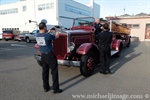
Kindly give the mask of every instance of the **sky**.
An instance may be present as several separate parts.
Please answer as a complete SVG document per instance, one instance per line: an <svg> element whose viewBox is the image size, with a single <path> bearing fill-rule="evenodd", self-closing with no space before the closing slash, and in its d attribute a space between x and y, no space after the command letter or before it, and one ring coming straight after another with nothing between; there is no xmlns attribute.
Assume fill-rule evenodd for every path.
<svg viewBox="0 0 150 100"><path fill-rule="evenodd" d="M100 5L100 17L105 18L107 16L119 16L125 14L123 13L133 15L143 12L144 13L150 14L150 0L94 0L94 2ZM19 1L20 0L0 0L0 4L4 4L11 3ZM90 0L73 0L78 2L80 3L85 4L86 4L90 2Z"/></svg>

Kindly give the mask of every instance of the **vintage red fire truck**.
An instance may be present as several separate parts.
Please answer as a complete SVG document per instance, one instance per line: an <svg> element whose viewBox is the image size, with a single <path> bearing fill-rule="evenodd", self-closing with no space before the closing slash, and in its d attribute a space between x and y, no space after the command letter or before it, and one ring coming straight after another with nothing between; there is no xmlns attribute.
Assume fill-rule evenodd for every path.
<svg viewBox="0 0 150 100"><path fill-rule="evenodd" d="M73 22L73 26L72 26L71 30L67 30L61 29L59 32L59 38L53 41L53 50L57 58L58 62L58 64L66 66L78 66L80 69L81 74L86 77L91 76L96 65L100 63L100 51L98 45L95 44L94 23L95 19L92 17L83 17L81 18L75 18ZM125 46L129 47L130 45L130 29L119 24L117 24L112 21L107 21L108 24L109 22L110 27L110 31L113 32L113 36L111 48L111 53L112 57L114 55L118 57L120 56L123 46ZM37 54L35 54L35 58L40 66L41 66L41 54L39 50L39 47L36 43L35 45L35 49L37 49Z"/></svg>

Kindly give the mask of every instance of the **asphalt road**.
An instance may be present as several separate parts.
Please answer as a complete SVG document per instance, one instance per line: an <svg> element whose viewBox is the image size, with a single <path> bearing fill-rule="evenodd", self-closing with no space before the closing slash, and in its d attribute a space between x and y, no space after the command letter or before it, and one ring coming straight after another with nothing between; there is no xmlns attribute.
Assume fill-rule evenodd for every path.
<svg viewBox="0 0 150 100"><path fill-rule="evenodd" d="M39 66L34 58L34 54L36 51L33 47L35 43L30 43L28 44L23 42L11 41L0 41L0 100L92 100L96 100L96 98L100 100L150 100L150 46L150 42L133 42L129 48L125 48L123 49L121 57L119 58L112 57L111 62L111 69L114 73L110 75L103 75L98 72L97 68L94 73L91 77L86 78L80 75L79 68L71 67L59 66L59 70L60 88L65 91L60 94L55 94L51 91L46 93L43 91L41 75L41 67ZM121 95L125 99L120 99ZM51 74L50 76L50 84L51 82Z"/></svg>

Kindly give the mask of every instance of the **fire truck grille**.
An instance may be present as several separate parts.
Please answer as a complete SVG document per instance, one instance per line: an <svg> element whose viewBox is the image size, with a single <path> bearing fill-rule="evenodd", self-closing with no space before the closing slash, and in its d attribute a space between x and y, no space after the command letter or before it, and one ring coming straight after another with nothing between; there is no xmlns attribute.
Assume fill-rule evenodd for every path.
<svg viewBox="0 0 150 100"><path fill-rule="evenodd" d="M53 41L53 46L54 52L58 60L59 59L64 59L64 56L67 52L67 35L63 34L60 34L59 38Z"/></svg>

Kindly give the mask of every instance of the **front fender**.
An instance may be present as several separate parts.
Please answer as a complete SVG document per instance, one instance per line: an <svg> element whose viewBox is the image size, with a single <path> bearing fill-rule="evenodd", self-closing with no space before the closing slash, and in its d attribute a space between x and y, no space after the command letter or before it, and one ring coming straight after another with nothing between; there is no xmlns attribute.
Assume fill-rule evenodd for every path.
<svg viewBox="0 0 150 100"><path fill-rule="evenodd" d="M122 49L122 40L117 40L116 43L116 50L119 51Z"/></svg>
<svg viewBox="0 0 150 100"><path fill-rule="evenodd" d="M122 47L121 44L122 44L122 40L114 40L113 42L112 40L112 45L111 46L112 50L116 50L119 51ZM121 48L120 47L121 45Z"/></svg>
<svg viewBox="0 0 150 100"><path fill-rule="evenodd" d="M97 48L98 50L98 48L95 44L91 43L85 43L81 45L80 46L77 50L76 53L82 55L84 55L88 53L90 49L91 50L93 48Z"/></svg>

